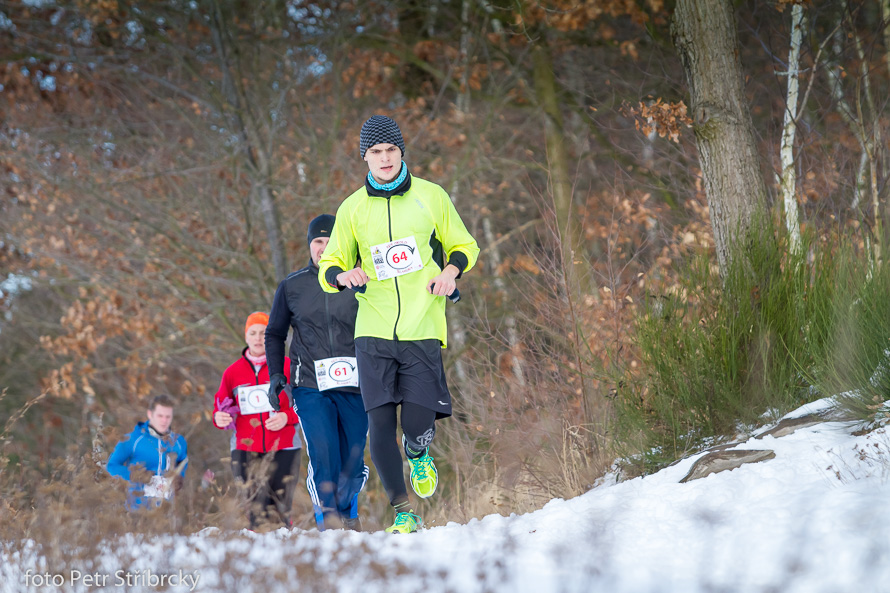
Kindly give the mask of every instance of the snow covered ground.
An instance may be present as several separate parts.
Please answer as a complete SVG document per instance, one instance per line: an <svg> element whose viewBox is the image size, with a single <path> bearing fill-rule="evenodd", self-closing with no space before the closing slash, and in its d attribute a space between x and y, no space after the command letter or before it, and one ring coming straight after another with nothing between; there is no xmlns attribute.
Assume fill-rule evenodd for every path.
<svg viewBox="0 0 890 593"><path fill-rule="evenodd" d="M490 516L464 524L452 523L410 535L280 530L269 534L225 533L210 529L195 535L129 540L109 544L106 554L81 566L51 567L37 552L0 554L0 591L175 591L280 593L299 591L377 592L538 592L680 593L717 592L890 593L890 435L881 430L855 437L853 425L830 421L778 438L751 439L737 448L775 450L776 458L680 484L699 454L647 477L604 485L572 500L554 500L536 512L519 516ZM824 402L798 409L790 418L826 406Z"/></svg>

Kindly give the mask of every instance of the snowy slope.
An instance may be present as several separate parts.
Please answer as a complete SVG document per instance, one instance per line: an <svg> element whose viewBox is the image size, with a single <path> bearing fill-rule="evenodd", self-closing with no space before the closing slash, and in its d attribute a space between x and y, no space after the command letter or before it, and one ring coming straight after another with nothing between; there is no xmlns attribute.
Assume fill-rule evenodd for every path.
<svg viewBox="0 0 890 593"><path fill-rule="evenodd" d="M788 436L747 441L738 448L775 450L776 458L680 485L697 455L650 476L599 487L570 501L553 500L540 510L523 516L490 516L461 525L453 523L411 535L309 531L224 534L212 529L189 537L135 538L113 544L93 565L49 567L35 553L0 557L0 592L41 591L154 591L162 576L171 591L284 592L298 591L547 592L685 593L710 592L890 593L890 437L882 430L856 437L850 424L833 422L802 429ZM819 407L811 405L788 416L800 415Z"/></svg>

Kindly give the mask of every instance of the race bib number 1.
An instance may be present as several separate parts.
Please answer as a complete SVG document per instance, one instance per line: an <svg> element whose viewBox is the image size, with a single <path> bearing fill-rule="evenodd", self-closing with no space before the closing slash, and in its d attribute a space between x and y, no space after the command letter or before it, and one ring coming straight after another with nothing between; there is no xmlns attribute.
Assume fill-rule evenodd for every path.
<svg viewBox="0 0 890 593"><path fill-rule="evenodd" d="M253 414L273 411L268 398L268 392L271 384L262 384L264 385L241 386L236 389L241 414Z"/></svg>
<svg viewBox="0 0 890 593"><path fill-rule="evenodd" d="M345 387L359 387L359 380L355 357L334 357L315 361L315 366L318 389L320 391Z"/></svg>
<svg viewBox="0 0 890 593"><path fill-rule="evenodd" d="M370 248L377 280L384 280L417 271L423 268L422 260L414 235L406 238L382 244L375 245Z"/></svg>

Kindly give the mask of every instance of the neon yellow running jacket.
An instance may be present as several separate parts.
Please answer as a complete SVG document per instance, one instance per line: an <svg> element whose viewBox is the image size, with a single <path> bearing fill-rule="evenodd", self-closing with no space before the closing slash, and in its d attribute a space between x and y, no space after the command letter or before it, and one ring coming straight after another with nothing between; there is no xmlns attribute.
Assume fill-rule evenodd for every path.
<svg viewBox="0 0 890 593"><path fill-rule="evenodd" d="M359 257L369 279L366 292L355 294L359 304L354 337L374 337L392 340L439 339L444 348L447 344L447 330L445 313L446 297L433 296L426 291L426 285L442 270L434 258L434 245L440 242L444 252L444 266L455 252L461 252L468 262L461 273L468 271L477 261L479 249L475 240L469 233L445 190L434 183L412 176L408 192L387 198L370 196L365 185L345 199L338 209L330 241L319 263L318 279L324 292L337 292L338 288L328 283L328 270L333 267L343 271L351 269ZM377 279L371 247L411 237L415 239L423 266L417 271L382 280Z"/></svg>

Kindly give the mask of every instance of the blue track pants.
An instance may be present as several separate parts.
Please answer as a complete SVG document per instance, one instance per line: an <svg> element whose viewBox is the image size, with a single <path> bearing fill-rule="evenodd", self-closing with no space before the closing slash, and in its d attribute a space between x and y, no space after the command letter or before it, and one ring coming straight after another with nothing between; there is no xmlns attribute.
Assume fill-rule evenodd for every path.
<svg viewBox="0 0 890 593"><path fill-rule="evenodd" d="M322 392L308 387L298 387L292 391L307 447L308 463L307 487L315 510L316 520L319 530L325 530L325 517L336 517L339 521L356 518L358 514L357 496L367 481L369 470L364 463L364 453L368 431L368 419L360 394L331 390Z"/></svg>

